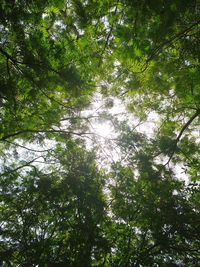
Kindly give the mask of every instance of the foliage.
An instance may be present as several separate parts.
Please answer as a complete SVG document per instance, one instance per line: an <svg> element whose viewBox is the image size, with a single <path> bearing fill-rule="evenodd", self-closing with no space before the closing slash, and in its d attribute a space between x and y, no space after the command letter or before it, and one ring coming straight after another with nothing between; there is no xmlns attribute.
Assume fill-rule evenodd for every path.
<svg viewBox="0 0 200 267"><path fill-rule="evenodd" d="M26 171L24 174L19 172L11 173L3 177L1 183L2 190L1 203L3 203L3 208L1 216L1 233L2 237L1 252L1 259L8 264L12 262L16 266L19 264L23 266L81 266L90 266L92 261L101 259L107 250L106 240L103 235L103 225L105 218L105 197L102 191L104 180L103 174L99 172L93 158L93 154L85 152L71 142L64 147L58 147L56 151L56 157L59 158L62 171L51 170L49 173L40 171L36 168Z"/></svg>
<svg viewBox="0 0 200 267"><path fill-rule="evenodd" d="M0 223L0 265L4 267L17 266L84 266L115 267L180 266L195 267L200 265L199 236L200 207L199 180L200 166L199 162L200 72L199 64L200 58L199 42L200 36L200 2L192 0L145 1L127 0L78 0L20 1L2 0L0 6L0 159L1 208ZM105 167L98 163L103 160L97 134L91 130L91 120L110 121L116 132L116 138L108 139L107 143L119 152L118 160ZM114 107L116 98L125 103L127 110L124 121L119 115L116 119L108 111ZM147 126L151 117L155 118L153 134L142 133L139 127L142 123ZM96 112L95 99L100 93L104 100L104 110L100 115ZM93 104L93 114L87 114Z"/></svg>

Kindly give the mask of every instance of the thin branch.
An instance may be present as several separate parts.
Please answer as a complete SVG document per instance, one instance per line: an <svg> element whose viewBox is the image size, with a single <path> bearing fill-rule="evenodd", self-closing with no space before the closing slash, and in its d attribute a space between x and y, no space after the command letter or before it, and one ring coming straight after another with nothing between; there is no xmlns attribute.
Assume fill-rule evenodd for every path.
<svg viewBox="0 0 200 267"><path fill-rule="evenodd" d="M60 121L75 120L89 120L95 118L101 118L101 116L99 115L91 115L87 117L82 116L84 117L79 116L71 117L65 117L60 120Z"/></svg>
<svg viewBox="0 0 200 267"><path fill-rule="evenodd" d="M182 136L185 131L190 125L200 114L200 109L198 109L193 115L185 124L182 128L177 137L175 141L174 148L168 160L165 164L166 165L168 165L175 153L177 149L177 146Z"/></svg>
<svg viewBox="0 0 200 267"><path fill-rule="evenodd" d="M108 34L106 40L104 47L101 53L101 58L105 52L106 49L109 43L110 38L114 27L114 21L111 26ZM114 12L113 16L115 16L117 12L117 6L119 1L117 1Z"/></svg>
<svg viewBox="0 0 200 267"><path fill-rule="evenodd" d="M187 122L182 128L178 136L177 137L176 142L177 144L180 140L184 132L189 126L193 121L193 120L199 116L200 114L200 109L198 109L194 114Z"/></svg>
<svg viewBox="0 0 200 267"><path fill-rule="evenodd" d="M145 61L145 62L141 70L132 72L134 74L140 74L144 73L147 69L149 65L149 64L154 57L160 54L161 50L165 47L169 47L171 45L176 41L187 34L189 32L196 26L198 26L200 24L200 20L199 20L192 24L187 28L173 36L171 39L166 41L159 45L155 48L152 51ZM127 69L129 72L131 67L129 68L127 68ZM117 78L122 75L121 74L123 73L119 74ZM128 91L128 90L124 92L125 95Z"/></svg>
<svg viewBox="0 0 200 267"><path fill-rule="evenodd" d="M152 52L147 59L146 62L147 63L153 59L153 57L154 57L160 53L163 48L167 46L167 47L169 46L175 41L179 39L184 36L194 28L194 27L199 25L200 24L200 20L197 21L189 26L189 27L183 30L172 37L171 39L164 42L158 46L154 49L153 50Z"/></svg>
<svg viewBox="0 0 200 267"><path fill-rule="evenodd" d="M12 173L17 171L25 167L33 167L29 165L34 162L39 158L42 156L40 156L30 161L25 163L25 164L22 165L17 167L17 168L10 170L7 171L1 174L0 173L0 177L4 176L4 175Z"/></svg>
<svg viewBox="0 0 200 267"><path fill-rule="evenodd" d="M77 133L79 132L74 132L62 130L57 130L53 129L49 130L39 129L40 130L25 129L27 130L22 130L17 132L6 135L3 136L0 140L1 141L5 141L10 138L18 136L23 134L30 133L54 133L67 134L71 135L69 134L80 136L86 135L90 135L93 133L87 132L83 132Z"/></svg>
<svg viewBox="0 0 200 267"><path fill-rule="evenodd" d="M13 145L27 150L33 152L37 152L41 153L51 151L53 148L42 150L38 150L29 148L19 144L6 140L4 141L6 142Z"/></svg>
<svg viewBox="0 0 200 267"><path fill-rule="evenodd" d="M37 83L37 88L40 90L43 95L51 101L52 101L65 108L71 110L73 110L73 107L69 106L66 105L54 98L55 97L50 96L42 89L41 89L40 85L39 87ZM32 80L32 81L35 85L35 81Z"/></svg>
<svg viewBox="0 0 200 267"><path fill-rule="evenodd" d="M23 62L22 61L18 61L18 60L14 58L0 47L0 53L4 55L7 59L8 60L10 60L14 65L19 64L23 64Z"/></svg>

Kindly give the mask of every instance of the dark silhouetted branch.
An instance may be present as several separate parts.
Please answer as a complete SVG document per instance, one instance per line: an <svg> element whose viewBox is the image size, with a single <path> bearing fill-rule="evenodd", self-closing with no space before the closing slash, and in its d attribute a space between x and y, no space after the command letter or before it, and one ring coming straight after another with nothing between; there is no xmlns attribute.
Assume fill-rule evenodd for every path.
<svg viewBox="0 0 200 267"><path fill-rule="evenodd" d="M190 125L200 114L200 109L197 109L195 113L193 115L184 125L178 135L175 141L174 148L168 160L165 165L169 164L169 163L174 155L177 149L177 146L184 132Z"/></svg>

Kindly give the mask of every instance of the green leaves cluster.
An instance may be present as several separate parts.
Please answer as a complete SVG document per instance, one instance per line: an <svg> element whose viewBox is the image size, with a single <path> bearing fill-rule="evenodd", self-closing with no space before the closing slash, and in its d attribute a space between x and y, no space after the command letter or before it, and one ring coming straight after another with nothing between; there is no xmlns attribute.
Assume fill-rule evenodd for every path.
<svg viewBox="0 0 200 267"><path fill-rule="evenodd" d="M1 186L0 205L0 265L4 267L27 266L120 267L153 267L180 266L195 267L200 265L200 249L199 232L200 212L199 175L200 171L199 154L200 77L199 73L200 5L199 1L173 0L164 1L108 0L79 0L21 1L2 0L0 6L0 161L0 182ZM103 168L97 162L103 160L99 154L97 134L91 132L91 119L98 119L98 112L85 117L91 104L98 110L93 102L95 94L104 96L104 110L99 119L110 120L118 135L107 143L115 143L115 148L119 153L117 162ZM134 118L144 124L152 117L157 117L153 134L145 134L133 127ZM116 97L127 105L126 121L119 117L114 119L108 111L114 107Z"/></svg>
<svg viewBox="0 0 200 267"><path fill-rule="evenodd" d="M103 235L102 225L105 219L105 197L102 191L102 187L104 183L104 177L98 170L93 158L93 155L82 150L74 144L69 148L67 144L63 149L58 148L56 152L56 157L60 159L60 163L63 169L61 172L52 171L48 173L40 171L35 168L31 171L27 171L24 175L17 172L9 174L1 180L2 189L1 200L3 207L1 214L1 260L6 264L29 266L81 266L89 266L95 261L102 258L107 249L105 237Z"/></svg>

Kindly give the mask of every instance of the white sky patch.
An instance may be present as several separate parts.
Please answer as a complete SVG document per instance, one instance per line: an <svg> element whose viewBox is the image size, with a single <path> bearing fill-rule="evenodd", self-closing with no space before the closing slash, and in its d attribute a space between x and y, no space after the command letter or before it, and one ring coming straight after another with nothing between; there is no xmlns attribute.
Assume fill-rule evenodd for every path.
<svg viewBox="0 0 200 267"><path fill-rule="evenodd" d="M96 123L93 128L93 129L95 132L96 133L101 137L101 136L105 138L108 138L112 136L113 131L112 127L109 122L105 122L101 123Z"/></svg>
<svg viewBox="0 0 200 267"><path fill-rule="evenodd" d="M147 135L148 136L153 136L155 130L157 126L156 125L159 120L159 115L155 112L151 112L148 117L146 122L143 123L137 127L137 129L138 131L143 133Z"/></svg>
<svg viewBox="0 0 200 267"><path fill-rule="evenodd" d="M93 128L96 132L99 135L103 137L109 138L113 138L116 137L116 133L114 127L114 125L110 119L100 122L97 121L93 123ZM126 113L125 107L121 102L120 100L116 99L112 98L114 99L107 100L110 101L111 106L113 107L108 108L107 112L112 116L120 120L122 120L124 117L125 111ZM105 103L98 108L97 109L99 113L103 112L106 107L107 109L107 106L110 103Z"/></svg>
<svg viewBox="0 0 200 267"><path fill-rule="evenodd" d="M176 175L176 179L180 180L181 181L185 181L186 184L189 184L190 180L188 176L186 174L184 170L184 164L178 163L180 164L176 164L174 167L174 171Z"/></svg>

